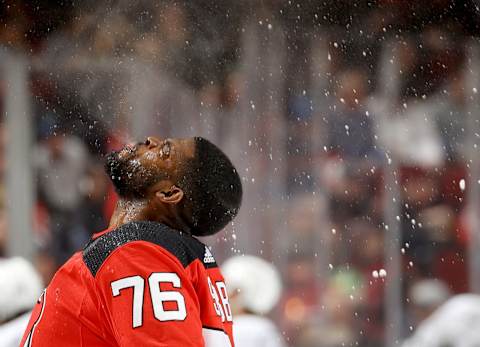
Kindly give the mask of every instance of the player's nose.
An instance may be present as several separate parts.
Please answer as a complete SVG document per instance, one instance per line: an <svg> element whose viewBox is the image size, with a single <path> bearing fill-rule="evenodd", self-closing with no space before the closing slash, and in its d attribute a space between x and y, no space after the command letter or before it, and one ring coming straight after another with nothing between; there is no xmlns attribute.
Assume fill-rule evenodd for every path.
<svg viewBox="0 0 480 347"><path fill-rule="evenodd" d="M161 141L157 138L152 136L148 137L147 138L146 144L149 149L150 149L154 148L160 145Z"/></svg>

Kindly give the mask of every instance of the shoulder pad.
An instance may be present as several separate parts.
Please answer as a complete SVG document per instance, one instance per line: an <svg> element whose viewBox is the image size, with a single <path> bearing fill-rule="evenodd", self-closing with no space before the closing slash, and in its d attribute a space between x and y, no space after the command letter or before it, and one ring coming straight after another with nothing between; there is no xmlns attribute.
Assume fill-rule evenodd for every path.
<svg viewBox="0 0 480 347"><path fill-rule="evenodd" d="M216 267L217 265L208 247L193 237L187 234L171 228L163 224L149 221L137 221L128 223L97 238L90 241L83 250L83 260L94 277L108 256L116 249L128 243L135 241L146 241L157 245L163 248L175 256L185 268L194 260L198 259L203 263L206 268Z"/></svg>

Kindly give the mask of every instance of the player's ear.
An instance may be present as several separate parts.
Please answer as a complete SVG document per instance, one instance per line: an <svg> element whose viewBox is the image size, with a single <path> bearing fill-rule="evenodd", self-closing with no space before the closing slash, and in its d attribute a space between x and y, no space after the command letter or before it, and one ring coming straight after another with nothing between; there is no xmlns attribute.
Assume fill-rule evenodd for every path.
<svg viewBox="0 0 480 347"><path fill-rule="evenodd" d="M169 204L176 204L180 202L183 199L184 193L182 189L174 185L169 188L169 189L165 190L165 189L160 190L155 193L156 196L161 202Z"/></svg>

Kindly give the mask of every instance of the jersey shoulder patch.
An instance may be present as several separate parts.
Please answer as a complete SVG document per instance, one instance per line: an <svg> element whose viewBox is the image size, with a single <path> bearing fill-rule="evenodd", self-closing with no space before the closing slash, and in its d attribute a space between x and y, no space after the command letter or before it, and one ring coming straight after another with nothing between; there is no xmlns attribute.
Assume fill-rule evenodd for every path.
<svg viewBox="0 0 480 347"><path fill-rule="evenodd" d="M83 250L83 260L90 272L95 277L99 269L109 255L116 249L124 245L134 241L146 241L157 245L163 248L175 256L185 268L197 258L204 264L205 268L209 268L218 267L208 247L195 238L187 234L171 228L161 223L146 221L137 221L128 223L97 238L90 241Z"/></svg>

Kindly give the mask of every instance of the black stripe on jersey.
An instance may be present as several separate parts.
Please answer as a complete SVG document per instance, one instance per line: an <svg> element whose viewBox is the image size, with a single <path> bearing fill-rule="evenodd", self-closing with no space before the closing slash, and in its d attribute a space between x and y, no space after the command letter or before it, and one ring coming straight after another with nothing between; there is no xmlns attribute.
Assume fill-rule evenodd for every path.
<svg viewBox="0 0 480 347"><path fill-rule="evenodd" d="M147 221L138 221L125 224L89 242L85 247L83 251L83 259L93 276L95 276L100 267L109 255L116 249L130 242L137 241L146 241L160 246L172 254L186 267L197 258L203 263L206 268L212 268L217 267L216 262L209 259L205 259L206 249L205 245L193 237L160 223Z"/></svg>

